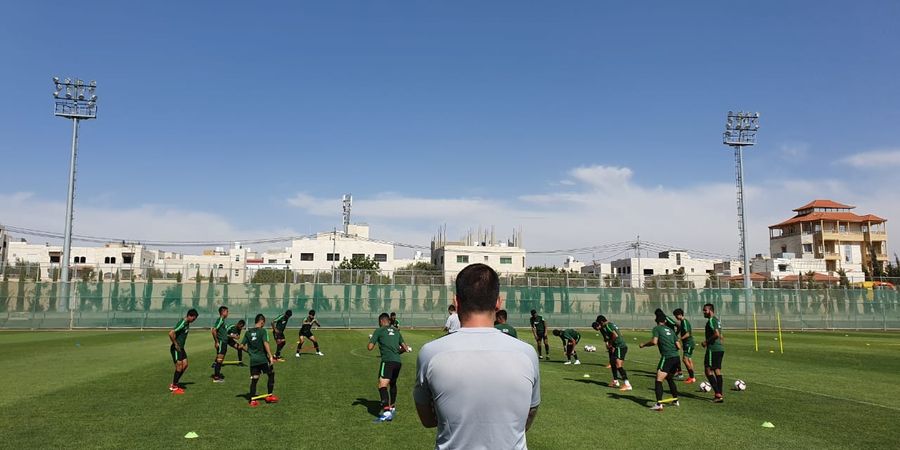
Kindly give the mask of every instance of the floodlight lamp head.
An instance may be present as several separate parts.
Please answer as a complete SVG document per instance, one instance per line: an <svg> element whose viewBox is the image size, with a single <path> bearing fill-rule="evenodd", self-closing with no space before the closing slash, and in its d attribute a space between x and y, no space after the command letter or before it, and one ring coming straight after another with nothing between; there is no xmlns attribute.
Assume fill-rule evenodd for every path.
<svg viewBox="0 0 900 450"><path fill-rule="evenodd" d="M78 79L76 80L76 84L77 86L81 86L85 83L82 80Z"/></svg>
<svg viewBox="0 0 900 450"><path fill-rule="evenodd" d="M53 95L54 97L55 98L59 98L60 92L61 91L55 91Z"/></svg>
<svg viewBox="0 0 900 450"><path fill-rule="evenodd" d="M55 84L59 84L60 80L60 78L58 77L53 77L53 81Z"/></svg>
<svg viewBox="0 0 900 450"><path fill-rule="evenodd" d="M97 81L94 80L90 81L90 86L93 88L97 87L96 86L96 82Z"/></svg>

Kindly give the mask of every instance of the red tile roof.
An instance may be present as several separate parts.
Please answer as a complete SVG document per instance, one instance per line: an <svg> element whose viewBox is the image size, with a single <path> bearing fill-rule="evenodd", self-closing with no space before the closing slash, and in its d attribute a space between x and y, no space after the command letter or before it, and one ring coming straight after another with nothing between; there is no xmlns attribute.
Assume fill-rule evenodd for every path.
<svg viewBox="0 0 900 450"><path fill-rule="evenodd" d="M760 273L751 273L750 276L751 282L759 282L766 281L767 277ZM738 275L730 276L726 279L729 281L743 281L743 274Z"/></svg>
<svg viewBox="0 0 900 450"><path fill-rule="evenodd" d="M856 206L847 205L825 199L817 199L805 205L795 209L792 211L798 211L810 209L815 208L825 208L848 209L852 209Z"/></svg>
<svg viewBox="0 0 900 450"><path fill-rule="evenodd" d="M775 228L791 224L805 222L816 222L820 220L838 221L858 223L869 222L873 222L877 223L886 222L886 220L877 216L869 214L865 215L859 215L848 212L814 212L804 215L799 215L774 225L769 226L769 228Z"/></svg>
<svg viewBox="0 0 900 450"><path fill-rule="evenodd" d="M813 282L839 282L841 278L833 276L816 272L813 277ZM779 279L784 282L796 282L798 279L798 275L788 275ZM805 274L802 281L809 281L809 279Z"/></svg>

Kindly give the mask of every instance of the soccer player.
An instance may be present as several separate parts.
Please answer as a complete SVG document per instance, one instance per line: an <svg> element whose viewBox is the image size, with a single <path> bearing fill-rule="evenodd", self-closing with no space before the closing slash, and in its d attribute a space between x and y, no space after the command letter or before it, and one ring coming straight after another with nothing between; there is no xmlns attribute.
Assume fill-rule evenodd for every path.
<svg viewBox="0 0 900 450"><path fill-rule="evenodd" d="M724 350L722 328L720 320L715 315L715 308L713 304L708 303L703 306L703 311L704 317L708 319L705 328L705 340L701 343L706 350L704 361L704 367L705 373L709 382L713 387L715 393L713 402L720 403L724 402L723 389L723 377L721 371L724 354Z"/></svg>
<svg viewBox="0 0 900 450"><path fill-rule="evenodd" d="M310 339L313 343L315 350L315 354L319 356L325 356L320 350L319 344L316 337L312 334L312 326L320 327L321 326L315 317L315 310L310 310L307 317L303 321L299 333L298 343L296 349L295 357L300 358L302 347L306 339Z"/></svg>
<svg viewBox="0 0 900 450"><path fill-rule="evenodd" d="M264 398L266 403L276 403L280 400L273 394L275 381L275 374L273 365L276 358L272 355L265 326L266 317L262 314L257 314L255 318L255 327L247 330L241 343L242 349L248 352L250 360L250 369L251 377L249 406L254 407L258 406L259 402L255 399L257 390L257 384L260 376L263 372L267 374L267 391L268 395Z"/></svg>
<svg viewBox="0 0 900 450"><path fill-rule="evenodd" d="M613 379L608 386L613 387L619 387L621 391L630 391L633 389L628 378L627 372L624 368L624 361L628 351L626 342L618 326L610 321L605 316L600 315L597 322L600 326L600 330L606 342L610 356L611 370L613 375Z"/></svg>
<svg viewBox="0 0 900 450"><path fill-rule="evenodd" d="M684 382L690 384L696 382L693 363L692 359L692 355L695 345L692 333L692 326L689 320L684 317L684 312L680 307L672 312L678 322L677 332L682 345L684 367L687 368L689 377Z"/></svg>
<svg viewBox="0 0 900 450"><path fill-rule="evenodd" d="M372 334L367 347L370 352L378 345L381 357L381 363L379 372L378 387L381 401L382 413L376 421L381 422L392 421L395 411L395 405L397 394L397 380L401 367L401 354L410 350L404 341L400 331L392 326L390 316L383 312L379 317L379 327Z"/></svg>
<svg viewBox="0 0 900 450"><path fill-rule="evenodd" d="M292 310L289 309L275 318L271 325L273 332L273 337L275 338L277 347L275 352L274 359L280 361L284 361L284 359L281 355L281 352L286 343L284 334L284 330L286 329L288 321L292 316Z"/></svg>
<svg viewBox="0 0 900 450"><path fill-rule="evenodd" d="M541 353L541 341L543 344L547 359L549 359L550 348L548 338L546 332L546 323L542 316L538 315L536 310L532 309L530 312L531 315L530 320L531 329L536 342L536 347L539 360L544 358Z"/></svg>
<svg viewBox="0 0 900 450"><path fill-rule="evenodd" d="M228 343L227 326L225 322L229 314L229 309L225 306L220 306L218 310L219 316L211 330L216 355L213 367L214 373L211 380L216 383L224 382L224 376L221 375L221 369Z"/></svg>
<svg viewBox="0 0 900 450"><path fill-rule="evenodd" d="M554 336L560 337L563 343L565 353L567 360L564 364L565 365L573 364L571 359L574 358L574 366L581 364L577 356L576 347L581 338L580 333L573 329L567 329L563 330L555 329L552 332Z"/></svg>
<svg viewBox="0 0 900 450"><path fill-rule="evenodd" d="M666 379L671 394L673 398L673 406L679 406L677 386L674 379L674 375L678 362L681 345L675 333L667 324L667 317L663 314L656 314L656 325L652 331L652 337L650 341L640 344L640 348L653 346L657 346L661 356L657 369L655 385L655 391L656 401L655 405L650 408L654 411L663 411L662 399L663 393L662 381Z"/></svg>
<svg viewBox="0 0 900 450"><path fill-rule="evenodd" d="M678 325L675 319L666 315L661 308L657 308L654 312L655 315L664 317L666 321L665 326L669 328L673 331L677 331L677 327ZM683 380L683 374L681 365L681 361L679 360L675 374L675 380Z"/></svg>
<svg viewBox="0 0 900 450"><path fill-rule="evenodd" d="M506 309L502 309L497 311L495 315L495 325L494 327L498 329L502 332L514 338L517 338L517 333L515 329L507 324L508 316Z"/></svg>
<svg viewBox="0 0 900 450"><path fill-rule="evenodd" d="M390 315L390 326L396 329L399 329L400 325L400 321L398 320L395 312L391 312Z"/></svg>
<svg viewBox="0 0 900 450"><path fill-rule="evenodd" d="M448 317L446 321L445 326L443 329L446 333L451 334L457 332L461 326L460 321L458 315L456 311L456 306L452 304L448 308Z"/></svg>
<svg viewBox="0 0 900 450"><path fill-rule="evenodd" d="M246 323L242 318L235 324L227 328L228 341L228 345L236 349L239 365L243 366L242 356L243 358L243 351L239 345L239 340ZM227 351L227 347L223 350ZM225 352L223 352L224 357Z"/></svg>
<svg viewBox="0 0 900 450"><path fill-rule="evenodd" d="M179 384L179 380L188 367L188 360L187 355L184 349L187 336L190 328L190 324L195 321L199 314L196 309L190 309L184 318L179 321L174 328L169 331L168 335L171 342L170 351L175 368L173 380L169 387L171 393L180 395L184 394L184 390Z"/></svg>
<svg viewBox="0 0 900 450"><path fill-rule="evenodd" d="M608 364L606 366L607 370L615 367L615 357L611 346L609 343L608 337L600 323L600 320L605 316L598 315L595 321L590 325L594 330L599 332L603 339L605 348L606 348L609 358ZM613 380L617 382L617 369L613 369ZM609 387L613 387L613 382L611 382Z"/></svg>

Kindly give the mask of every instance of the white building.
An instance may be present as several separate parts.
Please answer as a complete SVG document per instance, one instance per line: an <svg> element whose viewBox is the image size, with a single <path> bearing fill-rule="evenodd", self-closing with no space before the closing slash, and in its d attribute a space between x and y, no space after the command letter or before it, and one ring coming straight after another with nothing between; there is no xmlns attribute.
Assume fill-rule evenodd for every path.
<svg viewBox="0 0 900 450"><path fill-rule="evenodd" d="M584 264L580 271L583 274L588 274L600 277L613 274L612 267L611 263L594 262L594 263L585 265Z"/></svg>
<svg viewBox="0 0 900 450"><path fill-rule="evenodd" d="M290 252L290 269L302 273L329 270L339 265L343 259L350 260L355 257L363 257L367 256L379 264L379 268L389 271L394 269L394 247L391 243L375 241L369 238L369 226L365 224L349 224L347 234L339 231L328 233L319 233L313 238L293 240Z"/></svg>
<svg viewBox="0 0 900 450"><path fill-rule="evenodd" d="M728 260L714 264L714 273L717 275L727 276L731 276L743 274L743 262L734 260Z"/></svg>
<svg viewBox="0 0 900 450"><path fill-rule="evenodd" d="M763 274L774 280L779 280L789 277L794 277L806 274L810 272L814 272L822 274L830 274L837 275L827 270L827 265L826 260L810 256L802 257L796 257L789 253L782 253L780 257L765 257L761 255L757 255L751 262L751 272L756 273ZM865 281L865 274L861 270L845 269L846 276L851 283Z"/></svg>
<svg viewBox="0 0 900 450"><path fill-rule="evenodd" d="M75 246L71 247L71 262L70 269L73 273L73 278L77 278L79 271L91 269L97 272L103 272L106 278L112 278L117 271L121 277L129 277L133 274L137 280L142 278L147 269L153 269L156 257L156 252L147 249L141 244L123 243L108 243L101 247L87 247ZM59 269L63 250L61 245L40 244L31 244L24 240L16 242L9 242L7 252L7 264L12 265L18 261L40 265L42 279L51 279L51 269Z"/></svg>
<svg viewBox="0 0 900 450"><path fill-rule="evenodd" d="M582 273L583 266L584 268L586 263L577 260L572 256L567 256L563 264L562 269L569 272Z"/></svg>
<svg viewBox="0 0 900 450"><path fill-rule="evenodd" d="M684 250L670 250L659 253L657 258L642 257L634 258L627 258L611 261L612 272L623 281L624 286L643 287L643 280L647 277L665 275L673 275L683 270L685 280L694 282L695 286L702 286L710 274L714 273L715 264L723 262L718 259L709 259L693 258Z"/></svg>
<svg viewBox="0 0 900 450"><path fill-rule="evenodd" d="M229 282L238 283L244 283L248 281L247 274L247 255L249 250L244 247L237 241L228 251L221 247L211 250L206 250L200 255L183 254L172 252L159 252L159 257L155 263L155 268L165 273L167 278L182 273L182 280L196 279L198 272L203 277L209 277L211 273L214 278L221 279L226 277Z"/></svg>
<svg viewBox="0 0 900 450"><path fill-rule="evenodd" d="M438 267L444 274L445 282L450 283L462 269L471 264L482 263L491 267L501 275L511 275L524 274L526 269L526 250L515 245L522 240L518 232L514 239L506 242L497 242L486 233L479 233L482 239L475 239L471 233L467 238L456 242L446 241L442 235L433 240L431 244L431 256L432 264Z"/></svg>

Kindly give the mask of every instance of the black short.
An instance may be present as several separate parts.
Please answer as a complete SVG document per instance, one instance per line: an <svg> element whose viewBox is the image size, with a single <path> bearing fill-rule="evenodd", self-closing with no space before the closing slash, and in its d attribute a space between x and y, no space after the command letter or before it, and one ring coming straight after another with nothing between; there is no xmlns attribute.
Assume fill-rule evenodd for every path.
<svg viewBox="0 0 900 450"><path fill-rule="evenodd" d="M311 338L314 336L311 330L307 331L300 330L302 331L299 332L299 336L306 338Z"/></svg>
<svg viewBox="0 0 900 450"><path fill-rule="evenodd" d="M285 339L284 332L282 331L275 330L273 333L273 335L274 339L279 340L283 340Z"/></svg>
<svg viewBox="0 0 900 450"><path fill-rule="evenodd" d="M274 369L272 365L266 363L266 364L251 365L250 370L251 376L257 376L263 373L270 375L274 375Z"/></svg>
<svg viewBox="0 0 900 450"><path fill-rule="evenodd" d="M724 355L724 351L712 351L709 349L707 349L704 359L704 367L715 370L721 370Z"/></svg>
<svg viewBox="0 0 900 450"><path fill-rule="evenodd" d="M382 362L380 366L379 373L379 378L383 379L387 379L393 382L397 381L402 364L399 362L393 362L390 361L386 362Z"/></svg>
<svg viewBox="0 0 900 450"><path fill-rule="evenodd" d="M539 341L547 339L546 332L547 331L536 331L536 339Z"/></svg>
<svg viewBox="0 0 900 450"><path fill-rule="evenodd" d="M177 351L174 345L170 345L170 353L172 357L173 363L177 363L178 361L187 360L187 354L182 347L182 351Z"/></svg>
<svg viewBox="0 0 900 450"><path fill-rule="evenodd" d="M676 372L679 365L680 364L678 355L674 357L661 357L657 369L668 374L672 374Z"/></svg>
<svg viewBox="0 0 900 450"><path fill-rule="evenodd" d="M614 358L615 359L624 361L626 357L628 350L628 348L623 346L624 347L614 347L612 351Z"/></svg>

